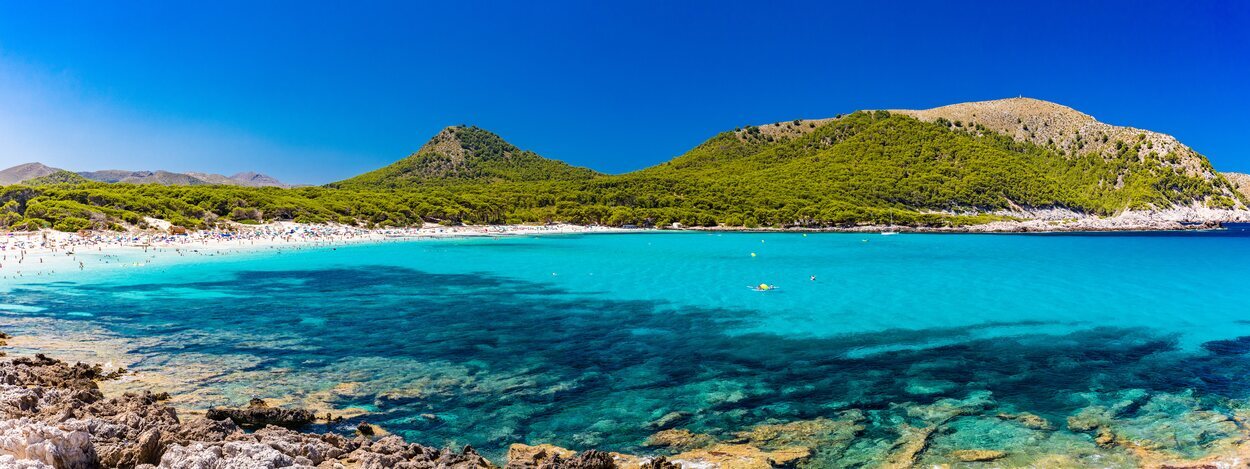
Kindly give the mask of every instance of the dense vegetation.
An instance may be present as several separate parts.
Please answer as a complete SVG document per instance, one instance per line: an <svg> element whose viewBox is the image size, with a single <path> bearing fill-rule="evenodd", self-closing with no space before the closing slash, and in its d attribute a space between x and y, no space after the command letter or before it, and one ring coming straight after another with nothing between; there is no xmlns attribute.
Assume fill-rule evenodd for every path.
<svg viewBox="0 0 1250 469"><path fill-rule="evenodd" d="M820 125L805 122L775 123L776 129L745 128L721 134L668 163L620 176L604 176L522 151L480 128L451 127L416 154L391 166L325 187L285 189L220 186L169 186L95 183L54 175L30 184L0 187L0 227L15 229L55 228L67 231L143 224L144 216L163 219L184 227L205 228L223 221L254 223L277 220L369 226L409 226L426 222L480 224L562 222L617 225L665 225L675 222L693 226L840 226L891 221L916 225L980 224L994 218L983 213L999 209L1060 207L1105 216L1127 209L1163 208L1197 201L1220 207L1236 205L1228 181L1191 176L1169 163L1169 155L1138 158L1138 142L1119 142L1115 154L1064 154L1058 150L1017 141L976 126L958 126L948 122L929 123L880 111L854 113Z"/></svg>

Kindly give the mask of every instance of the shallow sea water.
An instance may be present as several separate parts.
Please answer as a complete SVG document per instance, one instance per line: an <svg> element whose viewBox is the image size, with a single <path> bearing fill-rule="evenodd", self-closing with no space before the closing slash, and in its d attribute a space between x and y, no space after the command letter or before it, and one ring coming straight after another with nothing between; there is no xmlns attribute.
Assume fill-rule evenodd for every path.
<svg viewBox="0 0 1250 469"><path fill-rule="evenodd" d="M948 451L973 448L1010 450L1019 464L1034 464L1039 454L1069 453L1103 465L1132 464L1126 449L1094 444L1098 432L1069 430L1068 417L1095 415L1121 439L1178 457L1197 458L1221 449L1219 441L1241 435L1235 425L1250 394L1250 338L1250 315L1245 307L1250 275L1250 232L1243 224L1224 231L1176 233L1018 235L915 235L759 233L652 233L414 241L299 250L264 250L228 256L132 255L150 261L145 267L98 268L0 281L0 313L13 332L38 334L83 329L106 333L139 359L136 370L171 374L171 386L197 390L185 406L242 405L252 396L294 403L311 401L368 412L329 429L344 432L364 420L426 445L473 445L496 459L515 441L641 453L665 453L642 445L660 417L679 411L670 425L727 440L757 425L859 415L855 439L821 445L814 466L850 466L882 460L909 429L937 424L926 412L955 402L967 408L944 420L921 461L942 463ZM996 414L1033 413L1051 422L1055 430L1028 429ZM778 290L757 293L748 285L775 284Z"/></svg>

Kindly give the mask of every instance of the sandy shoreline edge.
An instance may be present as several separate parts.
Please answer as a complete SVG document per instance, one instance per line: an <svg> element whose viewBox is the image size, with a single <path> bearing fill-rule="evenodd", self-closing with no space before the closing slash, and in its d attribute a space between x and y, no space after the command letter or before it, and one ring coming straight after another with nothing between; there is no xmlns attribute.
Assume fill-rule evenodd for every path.
<svg viewBox="0 0 1250 469"><path fill-rule="evenodd" d="M489 237L696 231L728 232L875 233L885 232L951 234L970 233L1059 233L1179 231L1220 229L1224 223L1250 223L1250 211L1221 210L1188 208L1157 212L1126 212L1114 217L1095 217L1059 209L997 214L1004 216L1029 216L1024 219L1003 220L977 225L941 227L920 227L886 224L845 227L804 228L675 226L656 228L621 228L575 224L455 226L428 225L417 228L388 228L368 229L343 225L278 222L260 225L233 225L230 230L185 231L170 227L168 223L154 219L146 220L155 230L123 232L91 232L69 233L50 230L0 233L0 276L19 271L18 265L24 265L28 271L36 264L79 252L113 253L153 249L200 250L250 250L270 248L332 246L386 242Z"/></svg>

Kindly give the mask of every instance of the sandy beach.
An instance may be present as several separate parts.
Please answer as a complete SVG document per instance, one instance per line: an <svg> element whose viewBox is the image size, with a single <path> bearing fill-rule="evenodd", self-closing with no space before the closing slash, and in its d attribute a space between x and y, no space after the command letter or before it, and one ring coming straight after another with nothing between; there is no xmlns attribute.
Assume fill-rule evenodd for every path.
<svg viewBox="0 0 1250 469"><path fill-rule="evenodd" d="M172 234L167 231L97 232L70 233L48 230L33 232L11 232L0 234L0 279L50 275L59 271L74 270L82 271L107 267L144 267L160 253L172 253L180 256L220 256L260 250L293 250L367 243L485 237L565 235L595 233L636 232L640 230L565 224L535 225L453 226L429 225L418 228L396 228L368 229L338 225L318 225L289 222L276 222L262 225L238 225L231 230L203 230Z"/></svg>

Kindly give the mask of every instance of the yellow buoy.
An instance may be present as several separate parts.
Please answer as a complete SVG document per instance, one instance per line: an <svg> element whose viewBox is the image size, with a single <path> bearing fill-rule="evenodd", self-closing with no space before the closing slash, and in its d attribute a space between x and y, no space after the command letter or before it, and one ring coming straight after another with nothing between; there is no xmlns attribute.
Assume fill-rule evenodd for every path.
<svg viewBox="0 0 1250 469"><path fill-rule="evenodd" d="M757 254L753 252L751 253L750 254L751 257L756 257L757 255Z"/></svg>
<svg viewBox="0 0 1250 469"><path fill-rule="evenodd" d="M768 290L769 288L770 287L766 284L763 284L763 283L759 285L759 289L762 290Z"/></svg>

